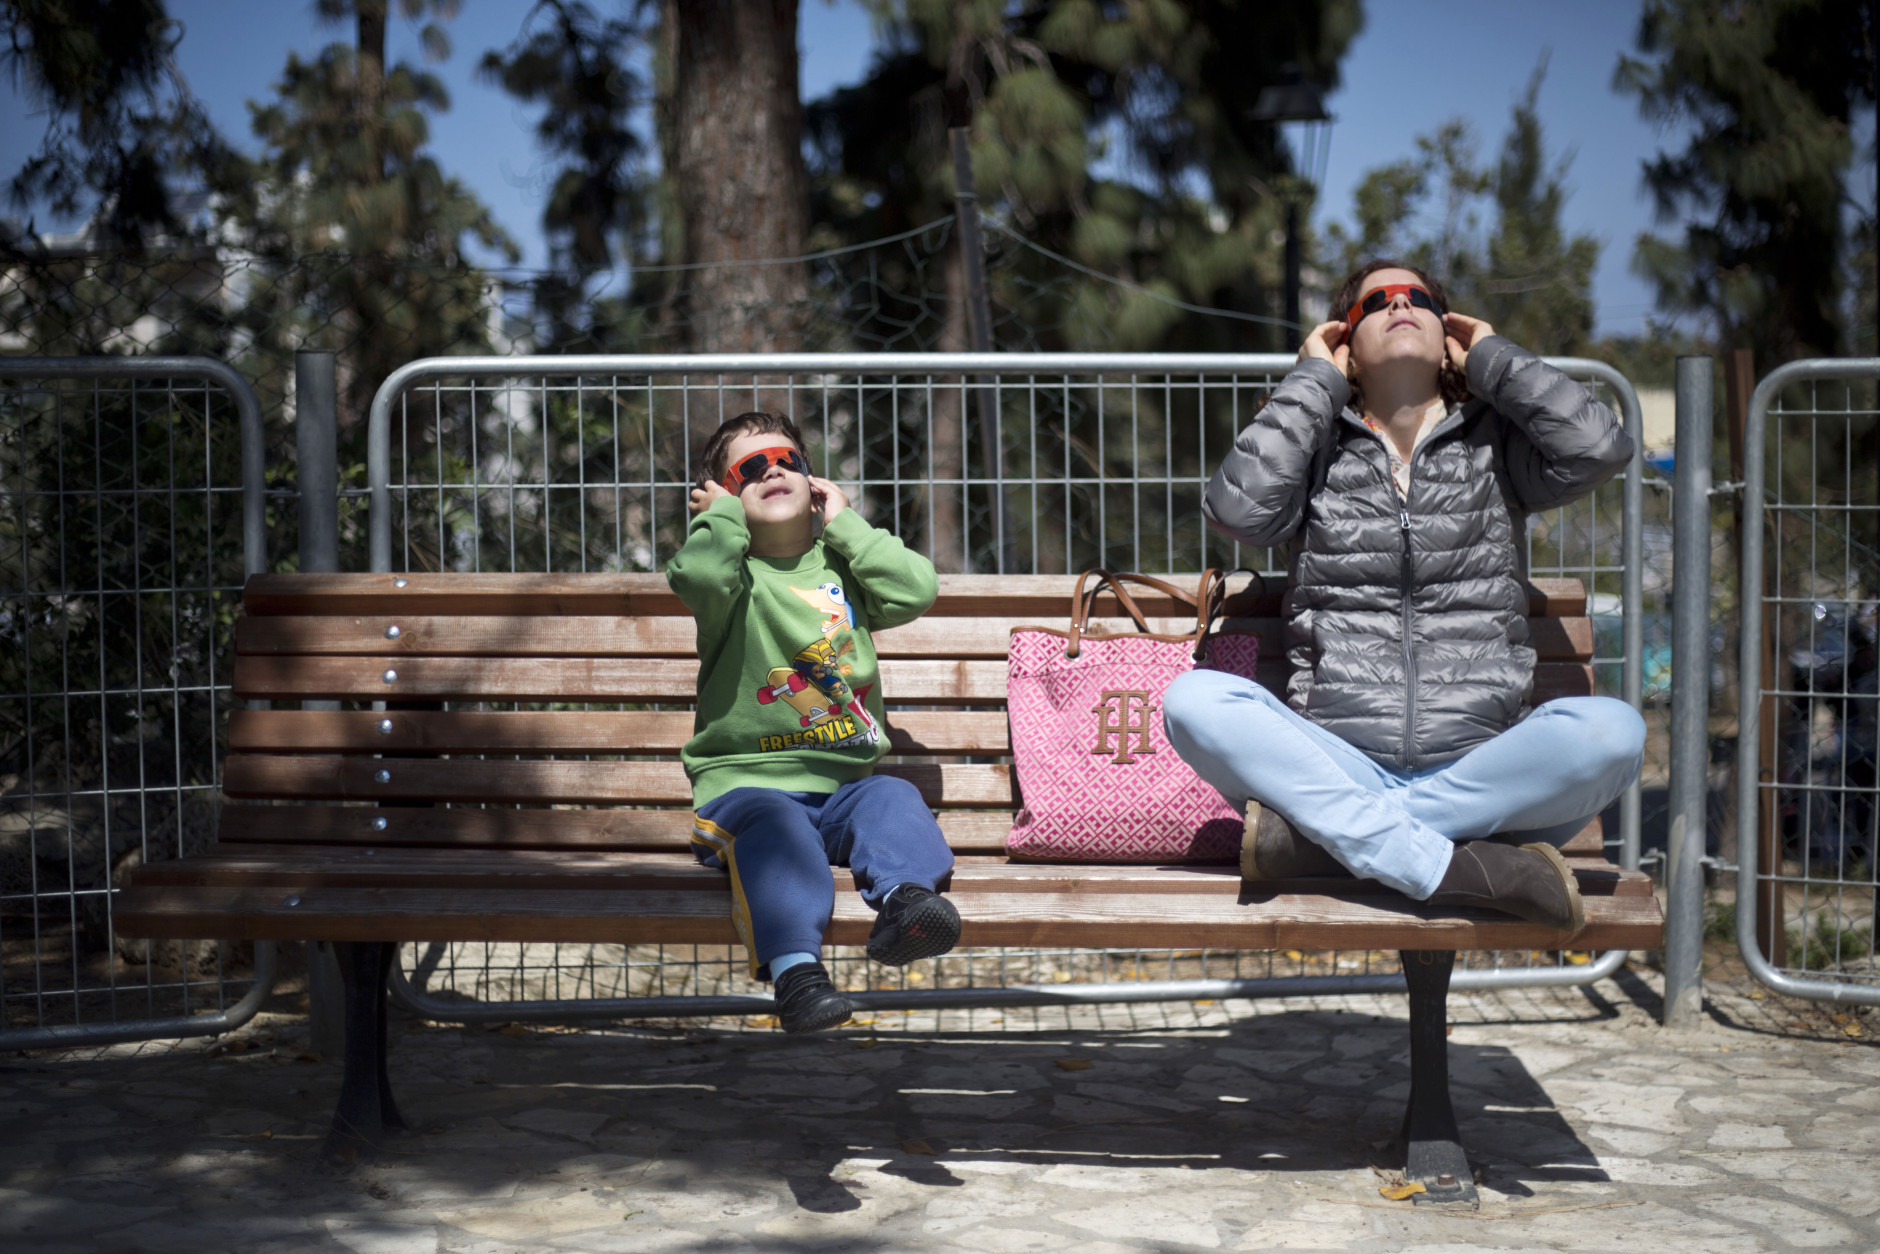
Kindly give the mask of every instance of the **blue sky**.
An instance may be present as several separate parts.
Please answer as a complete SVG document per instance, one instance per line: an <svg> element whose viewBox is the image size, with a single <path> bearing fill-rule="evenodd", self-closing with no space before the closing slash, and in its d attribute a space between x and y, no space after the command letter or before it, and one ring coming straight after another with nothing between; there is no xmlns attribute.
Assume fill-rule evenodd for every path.
<svg viewBox="0 0 1880 1254"><path fill-rule="evenodd" d="M1459 115L1472 121L1485 157L1491 157L1542 53L1551 55L1539 107L1551 152L1573 154L1564 223L1571 232L1592 234L1604 244L1594 287L1600 333L1636 333L1651 309L1651 293L1628 269L1634 238L1653 225L1650 205L1640 188L1640 164L1677 136L1662 136L1639 118L1635 102L1610 91L1613 68L1635 34L1638 0L1581 0L1573 5L1502 0L1371 0L1366 28L1345 59L1344 86L1328 100L1335 117L1320 220L1348 216L1353 189L1365 171L1412 152L1414 138ZM529 135L534 116L472 72L483 51L512 41L531 5L525 0L467 0L449 27L454 55L438 68L452 95L452 109L432 120L433 149L442 167L470 184L524 249L524 265L541 265L546 256L538 225L543 198L541 167ZM311 5L294 0L171 0L170 11L187 29L177 53L181 70L226 135L252 145L246 101L268 98L289 49L308 55L350 31L316 25ZM863 76L872 45L871 21L857 0L802 0L800 40L803 92L810 97ZM0 171L11 172L37 144L44 128L9 84L0 83ZM391 58L418 59L416 28L395 20L388 40ZM1858 199L1871 202L1871 168L1856 179Z"/></svg>

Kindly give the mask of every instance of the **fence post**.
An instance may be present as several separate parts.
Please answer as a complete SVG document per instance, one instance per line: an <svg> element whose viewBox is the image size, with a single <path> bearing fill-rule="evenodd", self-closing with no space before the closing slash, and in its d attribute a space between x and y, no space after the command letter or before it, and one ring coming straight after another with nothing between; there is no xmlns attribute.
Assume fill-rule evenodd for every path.
<svg viewBox="0 0 1880 1254"><path fill-rule="evenodd" d="M1701 1018L1703 917L1702 859L1706 853L1709 677L1708 614L1711 563L1710 502L1713 413L1712 359L1707 356L1680 356L1676 364L1676 415L1673 538L1673 629L1670 767L1670 826L1666 880L1664 1024L1669 1027L1694 1028Z"/></svg>
<svg viewBox="0 0 1880 1254"><path fill-rule="evenodd" d="M331 351L300 350L295 357L297 472L299 540L299 569L303 572L334 572L338 570L338 486L336 433L337 413L336 356ZM310 1048L329 1060L339 1060L344 1047L343 982L336 955L328 942L307 942ZM304 701L302 709L338 709L337 701Z"/></svg>

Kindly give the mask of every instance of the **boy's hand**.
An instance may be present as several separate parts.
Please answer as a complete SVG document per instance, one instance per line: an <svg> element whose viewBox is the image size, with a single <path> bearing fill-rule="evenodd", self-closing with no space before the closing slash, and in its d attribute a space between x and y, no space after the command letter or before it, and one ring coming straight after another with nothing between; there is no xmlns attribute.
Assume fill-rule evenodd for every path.
<svg viewBox="0 0 1880 1254"><path fill-rule="evenodd" d="M700 514L719 498L731 495L719 482L711 481L703 488L693 488L690 493L688 507L691 513Z"/></svg>
<svg viewBox="0 0 1880 1254"><path fill-rule="evenodd" d="M1473 344L1495 334L1492 326L1483 320L1452 312L1443 316L1447 354L1452 364L1466 375L1466 361L1468 353Z"/></svg>
<svg viewBox="0 0 1880 1254"><path fill-rule="evenodd" d="M849 499L833 481L811 475L809 481L813 499L821 508L823 521L825 526L836 516L849 506Z"/></svg>

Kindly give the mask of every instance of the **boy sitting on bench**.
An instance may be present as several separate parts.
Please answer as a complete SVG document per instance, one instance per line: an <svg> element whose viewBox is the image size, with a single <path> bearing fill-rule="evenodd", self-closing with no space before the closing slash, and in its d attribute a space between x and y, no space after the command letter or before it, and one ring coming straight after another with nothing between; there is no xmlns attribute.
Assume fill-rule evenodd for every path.
<svg viewBox="0 0 1880 1254"><path fill-rule="evenodd" d="M830 865L849 867L861 896L880 914L866 945L870 958L894 966L948 952L960 937L959 913L936 890L954 863L937 821L912 783L871 773L887 746L872 630L911 622L932 604L939 588L933 566L891 534L866 524L834 482L811 475L796 425L786 416L751 411L723 422L704 448L686 543L667 567L668 582L697 620L698 686L695 732L681 754L694 794L693 851L700 861L730 873L735 925L750 954L754 979L773 979L779 1024L792 1034L834 1028L849 1019L853 1007L820 962L820 947L835 904Z"/></svg>

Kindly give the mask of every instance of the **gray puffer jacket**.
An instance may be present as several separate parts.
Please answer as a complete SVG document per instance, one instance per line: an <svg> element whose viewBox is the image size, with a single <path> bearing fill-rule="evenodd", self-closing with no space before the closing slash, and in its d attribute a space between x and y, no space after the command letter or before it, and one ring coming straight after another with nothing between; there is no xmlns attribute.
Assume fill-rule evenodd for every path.
<svg viewBox="0 0 1880 1254"><path fill-rule="evenodd" d="M1472 397L1438 424L1413 454L1408 502L1396 492L1384 443L1347 406L1349 384L1332 363L1310 357L1290 371L1217 469L1205 493L1204 514L1215 528L1250 546L1293 544L1292 587L1285 600L1291 707L1388 767L1413 770L1452 760L1518 722L1527 713L1535 657L1526 625L1524 515L1575 500L1612 476L1632 459L1632 443L1611 410L1564 374L1502 337L1490 336L1471 347L1466 366Z"/></svg>

